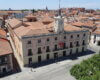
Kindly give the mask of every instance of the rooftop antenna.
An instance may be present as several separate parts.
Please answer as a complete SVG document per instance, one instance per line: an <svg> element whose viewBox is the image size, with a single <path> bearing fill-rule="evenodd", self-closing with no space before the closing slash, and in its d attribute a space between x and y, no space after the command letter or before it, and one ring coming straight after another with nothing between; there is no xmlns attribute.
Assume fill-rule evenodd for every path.
<svg viewBox="0 0 100 80"><path fill-rule="evenodd" d="M59 0L59 10L60 8L60 4L61 0Z"/></svg>
<svg viewBox="0 0 100 80"><path fill-rule="evenodd" d="M61 1L62 0L59 0L59 16L61 16L61 3L60 5Z"/></svg>

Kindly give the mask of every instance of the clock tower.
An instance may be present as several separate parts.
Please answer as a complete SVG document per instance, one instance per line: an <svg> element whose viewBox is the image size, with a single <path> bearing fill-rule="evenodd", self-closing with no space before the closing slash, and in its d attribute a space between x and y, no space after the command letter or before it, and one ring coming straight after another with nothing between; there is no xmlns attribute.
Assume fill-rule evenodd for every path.
<svg viewBox="0 0 100 80"><path fill-rule="evenodd" d="M64 19L61 15L57 15L59 16L55 17L54 30L56 33L60 33L64 31Z"/></svg>
<svg viewBox="0 0 100 80"><path fill-rule="evenodd" d="M61 14L60 3L61 0L59 0L59 5L58 16L55 17L54 30L56 33L60 33L64 31L64 19Z"/></svg>

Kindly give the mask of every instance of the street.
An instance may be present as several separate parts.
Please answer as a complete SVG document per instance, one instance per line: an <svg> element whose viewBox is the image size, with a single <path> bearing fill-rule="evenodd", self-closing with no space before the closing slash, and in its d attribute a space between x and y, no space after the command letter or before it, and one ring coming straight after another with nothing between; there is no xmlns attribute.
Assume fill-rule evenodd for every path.
<svg viewBox="0 0 100 80"><path fill-rule="evenodd" d="M82 53L78 55L68 56L68 58L64 59L60 58L62 59L57 59L59 60L55 62L47 65L42 66L35 68L26 68L28 67L23 68L22 72L11 75L7 77L1 78L0 80L25 80L23 79L28 80L76 80L75 78L71 76L69 70L70 72L71 67L76 64L79 64L81 61L86 59L90 57L96 53L97 52L94 52L89 50L86 52ZM90 47L89 45L89 49L94 50L96 49L95 48L95 47ZM98 51L99 46L98 49L97 47Z"/></svg>

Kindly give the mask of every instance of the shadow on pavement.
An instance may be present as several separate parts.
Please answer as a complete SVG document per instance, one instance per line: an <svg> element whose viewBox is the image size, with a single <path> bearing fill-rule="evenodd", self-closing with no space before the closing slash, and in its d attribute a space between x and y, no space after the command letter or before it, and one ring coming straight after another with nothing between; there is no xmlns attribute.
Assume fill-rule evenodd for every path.
<svg viewBox="0 0 100 80"><path fill-rule="evenodd" d="M42 66L49 65L53 63L56 63L62 61L67 60L71 59L69 60L74 60L78 59L78 57L84 56L92 54L96 53L95 52L90 50L87 50L87 51L76 54L71 54L71 55L59 58L49 60L37 63L30 65L29 67L33 68L37 68Z"/></svg>

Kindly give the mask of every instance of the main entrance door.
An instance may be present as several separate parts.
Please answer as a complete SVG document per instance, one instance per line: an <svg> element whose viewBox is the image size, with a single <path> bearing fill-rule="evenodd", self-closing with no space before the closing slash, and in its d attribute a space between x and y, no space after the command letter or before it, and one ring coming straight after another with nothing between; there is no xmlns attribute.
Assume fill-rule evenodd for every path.
<svg viewBox="0 0 100 80"><path fill-rule="evenodd" d="M33 63L32 62L32 58L29 58L29 64Z"/></svg>
<svg viewBox="0 0 100 80"><path fill-rule="evenodd" d="M2 72L3 70L3 74L4 73L8 72L6 70L6 68L3 68Z"/></svg>
<svg viewBox="0 0 100 80"><path fill-rule="evenodd" d="M63 57L67 56L66 55L66 51L63 51Z"/></svg>

